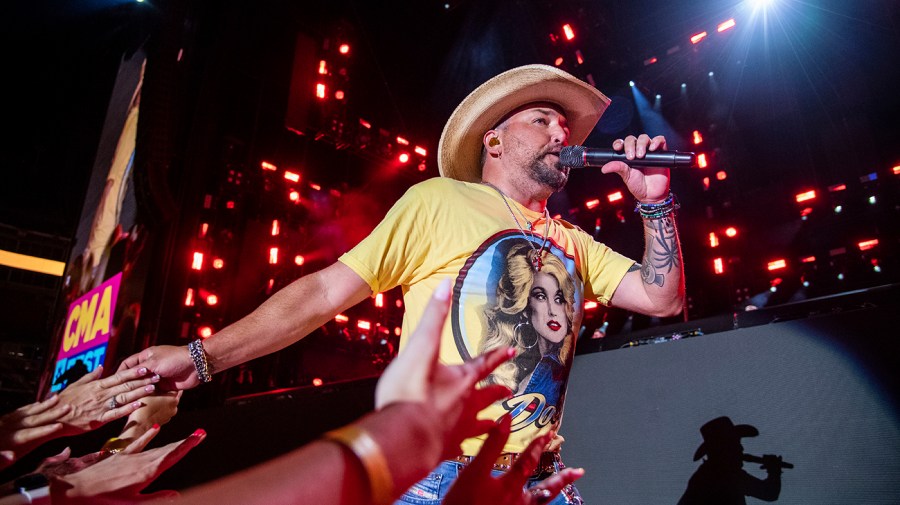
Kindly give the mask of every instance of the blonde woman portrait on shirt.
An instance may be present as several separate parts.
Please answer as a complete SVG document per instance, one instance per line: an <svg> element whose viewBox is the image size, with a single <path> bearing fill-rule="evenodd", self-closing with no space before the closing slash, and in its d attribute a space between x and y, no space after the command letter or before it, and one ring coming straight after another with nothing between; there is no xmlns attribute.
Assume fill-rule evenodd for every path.
<svg viewBox="0 0 900 505"><path fill-rule="evenodd" d="M506 253L505 268L497 284L496 303L485 310L487 333L480 348L482 353L501 346L512 346L516 352L516 357L500 366L488 377L487 381L507 386L516 394L527 392L544 392L541 384L532 384L534 373L540 362L550 359L559 367L567 369L571 362L573 347L572 329L573 325L575 289L574 283L561 260L549 251L540 250L523 241L519 241ZM534 269L534 256L540 254L540 271Z"/></svg>

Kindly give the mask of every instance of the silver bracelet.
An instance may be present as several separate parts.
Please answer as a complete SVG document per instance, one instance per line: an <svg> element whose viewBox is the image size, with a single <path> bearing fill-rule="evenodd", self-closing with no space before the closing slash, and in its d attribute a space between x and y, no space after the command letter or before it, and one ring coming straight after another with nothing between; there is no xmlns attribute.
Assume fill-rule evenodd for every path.
<svg viewBox="0 0 900 505"><path fill-rule="evenodd" d="M188 344L188 348L196 370L198 377L201 382L207 383L211 381L211 372L208 361L207 356L203 347L201 339L196 339Z"/></svg>

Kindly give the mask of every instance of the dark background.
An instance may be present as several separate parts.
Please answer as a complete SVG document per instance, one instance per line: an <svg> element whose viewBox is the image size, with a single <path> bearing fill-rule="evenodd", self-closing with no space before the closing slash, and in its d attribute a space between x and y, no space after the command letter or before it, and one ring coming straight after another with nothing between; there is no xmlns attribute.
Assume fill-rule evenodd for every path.
<svg viewBox="0 0 900 505"><path fill-rule="evenodd" d="M161 2L36 2L14 5L2 20L3 106L8 125L0 137L0 221L7 236L28 236L36 255L68 260L116 73L122 58L146 47L152 92L143 100L142 118L152 116L163 145L139 141L139 155L155 163L152 154L165 153L164 184L151 187L150 203L163 204L143 216L170 236L166 259L189 254L184 232L200 222L199 195L206 190L223 197L217 178L230 162L257 178L260 159L304 167L304 177L344 196L332 214L289 217L314 230L300 240L323 246L305 272L319 268L358 241L408 185L437 174L434 152L443 123L456 104L476 85L510 67L530 63L558 64L613 97L613 104L586 144L605 147L615 138L643 131L668 135L670 147L707 153L711 168L675 171L672 184L682 204L680 219L691 320L730 314L748 304L774 305L900 281L898 258L898 147L898 3L889 0L804 2L781 0L762 10L742 1L669 2L511 1L390 2ZM619 179L586 171L574 174L568 188L551 199L550 209L631 257L641 257L640 229L626 199L618 205L606 204L605 195L622 187ZM58 279L2 269L2 340L35 349L47 344L57 312ZM303 137L284 129L290 95L303 92L290 88L298 33L310 39L313 62L343 41L352 45L348 58L329 62L346 73L332 77L346 92L346 99L312 103ZM182 272L171 266L157 271L171 284L169 292L159 287L142 325L145 338L172 340L181 326ZM358 120L364 118L393 138L399 134L428 149L423 172L395 163L396 144L390 154L361 146ZM251 246L283 210L256 193L244 192L250 210L237 225L239 256L257 254ZM265 299L265 273L254 267L243 270L233 290L252 295L231 298L211 320L220 328ZM588 335L605 320L619 333L672 321L649 321L600 310L586 314L584 333ZM805 221L793 196L814 187L819 195ZM769 273L766 263L785 257L789 268ZM737 27L717 35L716 24L733 17ZM574 26L575 41L562 40L561 24ZM726 273L714 275L711 261L722 257ZM856 244L877 237L879 245L864 252ZM739 235L730 241L721 234L726 226L736 226ZM692 130L703 132L704 144L689 144ZM703 30L710 35L696 46L688 38ZM281 272L275 286L289 282L297 273ZM723 242L717 249L708 247L711 231ZM595 197L603 203L594 210L584 204ZM651 105L656 94L662 95L655 116ZM827 188L841 183L848 189L830 193ZM815 255L810 265L798 260Z"/></svg>

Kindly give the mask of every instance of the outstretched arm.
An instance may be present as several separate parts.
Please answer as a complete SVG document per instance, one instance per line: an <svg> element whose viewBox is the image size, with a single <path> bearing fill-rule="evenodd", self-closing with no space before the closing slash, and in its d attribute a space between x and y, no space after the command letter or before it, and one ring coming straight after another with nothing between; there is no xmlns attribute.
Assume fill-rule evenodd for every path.
<svg viewBox="0 0 900 505"><path fill-rule="evenodd" d="M356 304L371 295L371 290L366 282L343 263L338 262L322 270L298 279L278 292L250 314L205 340L203 344L213 372L218 372L236 365L281 349L301 339L343 310ZM187 347L165 346L154 346L130 357L123 362L120 369L143 366L160 375L163 379L160 383L163 389L188 389L200 383Z"/></svg>
<svg viewBox="0 0 900 505"><path fill-rule="evenodd" d="M669 168L633 168L622 162L614 161L603 166L602 173L618 173L636 200L649 208L658 208L660 213L648 212L651 217L643 217L645 248L641 264L627 273L610 300L613 306L655 316L672 316L682 312L684 297L683 262L674 213L662 212L669 207L664 204L669 196ZM615 150L624 150L628 159L643 158L647 152L667 148L664 136L658 136L651 139L645 133L638 137L630 136L612 143Z"/></svg>

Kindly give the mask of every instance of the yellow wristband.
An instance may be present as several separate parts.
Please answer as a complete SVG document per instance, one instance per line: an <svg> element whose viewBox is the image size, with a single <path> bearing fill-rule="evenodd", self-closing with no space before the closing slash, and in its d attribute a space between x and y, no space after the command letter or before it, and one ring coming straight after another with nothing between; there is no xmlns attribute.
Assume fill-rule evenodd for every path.
<svg viewBox="0 0 900 505"><path fill-rule="evenodd" d="M394 494L394 483L386 459L380 447L367 431L352 424L324 434L324 438L338 443L350 449L358 459L364 468L368 478L372 501L376 505L385 505L393 502Z"/></svg>

